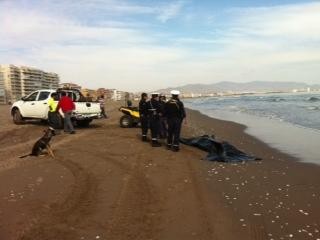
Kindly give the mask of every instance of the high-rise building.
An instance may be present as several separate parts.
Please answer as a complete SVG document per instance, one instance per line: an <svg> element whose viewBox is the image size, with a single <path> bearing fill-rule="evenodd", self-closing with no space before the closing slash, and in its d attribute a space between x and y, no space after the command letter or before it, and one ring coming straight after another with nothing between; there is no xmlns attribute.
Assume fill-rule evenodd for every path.
<svg viewBox="0 0 320 240"><path fill-rule="evenodd" d="M55 73L51 73L45 72L39 69L24 66L4 65L0 65L0 72L3 77L3 86L0 85L0 96L1 94L1 90L5 92L6 102L12 102L36 90L43 89L54 89L58 88L59 82L59 76Z"/></svg>
<svg viewBox="0 0 320 240"><path fill-rule="evenodd" d="M59 88L71 89L75 89L80 91L82 87L80 85L73 83L60 83L59 86Z"/></svg>
<svg viewBox="0 0 320 240"><path fill-rule="evenodd" d="M4 77L3 73L0 72L0 104L5 104L6 102L6 97L4 81Z"/></svg>
<svg viewBox="0 0 320 240"><path fill-rule="evenodd" d="M9 103L14 101L22 97L21 79L20 74L20 68L16 66L12 65L0 65L0 72L1 72L3 76L4 88L1 90L5 92L6 102L7 103Z"/></svg>

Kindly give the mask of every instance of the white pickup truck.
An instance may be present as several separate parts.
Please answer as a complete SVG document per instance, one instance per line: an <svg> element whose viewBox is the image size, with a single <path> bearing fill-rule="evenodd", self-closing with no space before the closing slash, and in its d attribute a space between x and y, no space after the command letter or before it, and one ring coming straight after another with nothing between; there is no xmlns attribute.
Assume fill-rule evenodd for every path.
<svg viewBox="0 0 320 240"><path fill-rule="evenodd" d="M75 104L75 110L73 113L72 120L75 121L78 126L88 126L93 119L101 118L101 112L99 103L95 102L88 102L86 98L82 95L80 91L72 89L60 89L56 90L48 89L44 89L33 92L13 104L11 108L11 114L13 118L13 122L16 124L21 124L25 122L25 120L32 119L47 120L49 111L48 102L50 98L52 93L55 92L58 94L58 98L60 98L62 92L67 92L68 96L71 97Z"/></svg>

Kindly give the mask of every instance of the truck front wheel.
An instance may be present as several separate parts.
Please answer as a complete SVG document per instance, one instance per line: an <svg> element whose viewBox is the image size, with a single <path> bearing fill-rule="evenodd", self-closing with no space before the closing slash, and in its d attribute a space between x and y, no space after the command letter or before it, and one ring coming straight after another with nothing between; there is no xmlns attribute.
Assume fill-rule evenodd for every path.
<svg viewBox="0 0 320 240"><path fill-rule="evenodd" d="M18 125L23 124L24 122L23 118L19 110L20 109L14 109L12 116L13 118L13 122Z"/></svg>

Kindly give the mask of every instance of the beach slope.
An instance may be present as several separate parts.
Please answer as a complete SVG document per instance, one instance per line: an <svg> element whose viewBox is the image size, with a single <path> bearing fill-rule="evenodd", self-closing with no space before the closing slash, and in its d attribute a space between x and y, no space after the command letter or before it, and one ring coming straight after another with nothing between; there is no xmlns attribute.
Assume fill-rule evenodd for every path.
<svg viewBox="0 0 320 240"><path fill-rule="evenodd" d="M174 153L163 148L152 148L149 143L141 142L138 128L121 129L118 122L121 115L116 104L109 104L108 111L110 118L106 120L97 120L88 128L78 130L76 135L59 135L54 138L52 145L56 157L29 157L22 159L18 157L29 152L34 142L42 133L45 126L40 124L29 124L16 126L11 123L7 105L0 107L0 122L2 126L0 133L0 239L8 240L23 239L35 240L111 239L236 239L286 239L292 237L296 239L319 239L320 199L320 176L318 167L297 162L289 156L273 149L244 133L243 126L206 117L194 111L188 111L189 119L188 126L184 126L183 136L195 136L203 134L215 134L248 152L263 158L262 161L243 164L233 164L213 163L202 160L206 153L184 145L179 153Z"/></svg>

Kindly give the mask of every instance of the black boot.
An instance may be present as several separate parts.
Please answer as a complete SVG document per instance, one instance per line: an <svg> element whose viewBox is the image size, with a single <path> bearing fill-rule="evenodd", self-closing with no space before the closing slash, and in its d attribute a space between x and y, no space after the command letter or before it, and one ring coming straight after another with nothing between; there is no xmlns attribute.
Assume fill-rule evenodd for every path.
<svg viewBox="0 0 320 240"><path fill-rule="evenodd" d="M171 144L167 144L166 148L167 150L171 150L172 145Z"/></svg>
<svg viewBox="0 0 320 240"><path fill-rule="evenodd" d="M147 136L142 136L142 140L143 142L147 142Z"/></svg>
<svg viewBox="0 0 320 240"><path fill-rule="evenodd" d="M152 140L152 147L161 147L161 144L156 140Z"/></svg>
<svg viewBox="0 0 320 240"><path fill-rule="evenodd" d="M180 150L179 146L173 146L172 149L172 151L177 152Z"/></svg>

